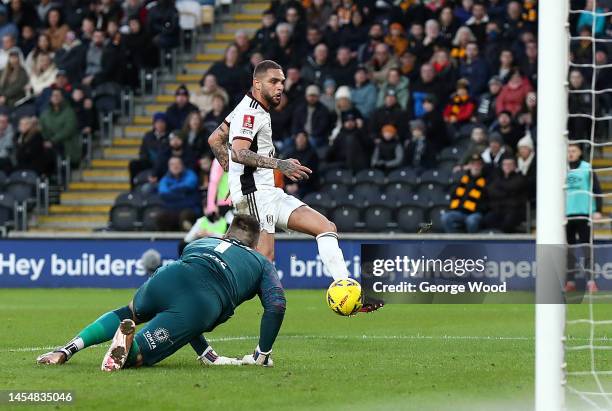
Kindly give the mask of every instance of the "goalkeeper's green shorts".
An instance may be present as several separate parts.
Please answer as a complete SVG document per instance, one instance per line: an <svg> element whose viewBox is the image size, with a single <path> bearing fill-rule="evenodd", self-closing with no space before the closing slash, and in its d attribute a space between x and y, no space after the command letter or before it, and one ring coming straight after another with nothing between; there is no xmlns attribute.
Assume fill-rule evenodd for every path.
<svg viewBox="0 0 612 411"><path fill-rule="evenodd" d="M147 322L135 335L145 365L152 365L166 358L204 332L212 329L217 322L222 312L222 305L219 297L202 278L193 267L180 261L176 261L158 269L155 274L138 289L133 300L134 311L139 322ZM198 270L204 268L199 264Z"/></svg>

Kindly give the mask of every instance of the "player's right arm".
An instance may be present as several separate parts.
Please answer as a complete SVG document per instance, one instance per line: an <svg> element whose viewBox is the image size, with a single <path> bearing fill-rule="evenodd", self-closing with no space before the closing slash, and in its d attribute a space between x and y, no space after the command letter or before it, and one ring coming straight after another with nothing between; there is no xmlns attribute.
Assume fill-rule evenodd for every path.
<svg viewBox="0 0 612 411"><path fill-rule="evenodd" d="M208 137L208 142L217 160L218 160L224 171L228 171L229 167L228 140L229 142L229 125L224 120L219 127Z"/></svg>
<svg viewBox="0 0 612 411"><path fill-rule="evenodd" d="M266 261L263 264L263 273L258 294L264 309L260 324L260 336L258 345L252 354L245 355L243 359L243 364L252 365L272 366L273 364L271 357L272 347L279 333L284 317L286 306L286 301L283 288L275 268L270 262Z"/></svg>

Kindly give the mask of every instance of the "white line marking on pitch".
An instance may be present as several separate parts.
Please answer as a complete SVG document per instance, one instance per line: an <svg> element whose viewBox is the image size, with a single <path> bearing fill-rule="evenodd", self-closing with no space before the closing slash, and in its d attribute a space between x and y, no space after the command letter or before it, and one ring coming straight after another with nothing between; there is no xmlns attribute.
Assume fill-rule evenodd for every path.
<svg viewBox="0 0 612 411"><path fill-rule="evenodd" d="M443 341L448 340L492 341L534 341L534 337L516 336L457 336L453 335L431 336L418 334L416 335L392 335L388 336L382 335L350 335L341 336L307 335L281 335L276 339L320 339L339 340L343 339L364 340L437 340ZM41 347L28 347L1 349L0 353L15 352L31 352L54 349L58 346L43 346ZM228 342L233 341L256 340L260 338L257 336L230 336L226 337L208 338L209 342ZM567 340L574 341L590 341L590 339L584 338L575 338L571 337ZM611 341L607 338L597 338L592 341ZM100 347L107 347L108 343ZM95 345L88 348L99 346Z"/></svg>

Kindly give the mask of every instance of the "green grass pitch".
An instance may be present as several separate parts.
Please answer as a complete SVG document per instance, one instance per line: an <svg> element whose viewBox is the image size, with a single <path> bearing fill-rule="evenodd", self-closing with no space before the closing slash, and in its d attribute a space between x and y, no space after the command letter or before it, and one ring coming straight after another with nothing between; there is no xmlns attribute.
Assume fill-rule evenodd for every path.
<svg viewBox="0 0 612 411"><path fill-rule="evenodd" d="M114 410L195 409L228 411L236 409L295 410L317 409L342 410L400 409L411 410L507 410L532 408L534 375L534 306L527 305L388 305L376 313L348 318L338 317L326 307L323 290L287 291L288 308L283 327L274 348L275 367L271 369L246 367L226 368L204 368L195 361L195 356L189 345L155 367L105 374L98 369L107 346L92 347L77 354L66 365L59 367L35 365L36 356L70 339L85 325L104 312L126 304L131 298L133 290L62 289L54 290L5 290L0 290L0 310L3 328L0 339L0 389L29 390L69 390L75 393L75 404L58 406L62 409ZM239 308L232 319L207 336L218 353L229 356L240 356L251 351L256 346L261 308L256 299ZM604 317L612 318L611 306L599 305L594 308ZM588 368L587 353L578 352L575 360L584 369ZM588 333L588 328L575 330L578 344ZM601 357L598 365L612 370L611 359ZM584 316L587 307L572 307L573 315ZM609 329L597 337L610 336Z"/></svg>

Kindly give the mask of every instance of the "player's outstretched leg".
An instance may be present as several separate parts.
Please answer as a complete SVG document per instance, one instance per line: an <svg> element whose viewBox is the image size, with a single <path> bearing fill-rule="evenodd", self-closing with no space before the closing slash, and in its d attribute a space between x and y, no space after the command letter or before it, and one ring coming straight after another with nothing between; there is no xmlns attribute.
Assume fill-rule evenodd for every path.
<svg viewBox="0 0 612 411"><path fill-rule="evenodd" d="M133 343L136 326L134 321L130 319L124 319L120 324L115 333L110 347L105 355L100 370L110 372L122 369L126 363Z"/></svg>
<svg viewBox="0 0 612 411"><path fill-rule="evenodd" d="M38 364L59 365L63 364L67 361L77 352L92 345L103 343L112 339L122 320L133 318L133 313L129 306L125 306L116 310L107 312L86 327L73 339L63 346L42 355L37 358Z"/></svg>

